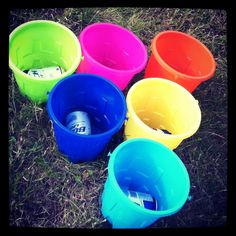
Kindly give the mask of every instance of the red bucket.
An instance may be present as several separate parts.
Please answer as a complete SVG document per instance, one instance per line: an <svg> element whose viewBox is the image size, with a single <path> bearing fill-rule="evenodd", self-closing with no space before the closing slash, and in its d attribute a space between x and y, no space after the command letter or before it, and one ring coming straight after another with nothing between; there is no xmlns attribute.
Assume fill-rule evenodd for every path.
<svg viewBox="0 0 236 236"><path fill-rule="evenodd" d="M216 68L216 64L213 55L205 45L195 38L186 33L175 31L163 31L155 36L152 42L151 47L152 52L146 68L144 78L160 77L171 80L177 83L186 88L189 92L193 92L202 82L207 80L213 77Z"/></svg>

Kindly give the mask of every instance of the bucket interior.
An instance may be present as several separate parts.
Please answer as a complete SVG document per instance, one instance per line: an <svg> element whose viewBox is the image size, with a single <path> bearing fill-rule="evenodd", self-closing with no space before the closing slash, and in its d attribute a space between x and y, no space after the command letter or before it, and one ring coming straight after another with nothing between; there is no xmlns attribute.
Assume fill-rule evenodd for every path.
<svg viewBox="0 0 236 236"><path fill-rule="evenodd" d="M164 34L163 34L158 37L155 43L156 50L157 52L164 62L177 71L186 75L195 77L200 76L205 76L209 74L213 70L214 66L214 61L209 51L200 44L200 43L185 35L173 32L169 32Z"/></svg>
<svg viewBox="0 0 236 236"><path fill-rule="evenodd" d="M64 29L56 25L43 22L36 22L33 24L27 25L15 32L10 42L9 54L12 61L17 68L23 71L28 70L34 68L38 69L46 67L54 66L58 66L62 67L65 71L71 68L75 61L78 57L78 42Z"/></svg>
<svg viewBox="0 0 236 236"><path fill-rule="evenodd" d="M132 142L120 149L115 157L114 166L114 175L119 186L123 191L129 189L150 194L157 200L158 206L158 210L169 210L178 206L185 201L189 190L189 178L186 169L182 166L173 153L166 149L160 148L154 143L140 141L138 142Z"/></svg>
<svg viewBox="0 0 236 236"><path fill-rule="evenodd" d="M165 133L172 134L182 134L193 131L194 132L199 125L200 119L200 110L196 101L190 94L188 95L180 86L176 86L172 83L167 80L162 79L161 81L155 80L148 81L147 79L142 83L141 83L128 95L130 99L130 105L133 109L135 113L142 122L149 127L155 130L161 130Z"/></svg>
<svg viewBox="0 0 236 236"><path fill-rule="evenodd" d="M91 76L87 75L88 76L79 76L69 77L60 84L54 92L52 97L51 102L52 111L60 123L65 126L65 119L68 114L73 111L82 111L87 112L90 120L91 126L91 134L97 134L105 132L116 127L119 122L123 119L124 121L124 116L126 108L124 100L115 88L105 81L96 77Z"/></svg>
<svg viewBox="0 0 236 236"><path fill-rule="evenodd" d="M129 70L134 69L141 66L146 57L146 53L140 42L130 33L120 28L110 25L101 24L95 25L87 29L80 38L82 48L86 50L89 55L98 62L103 65L110 68L118 70Z"/></svg>

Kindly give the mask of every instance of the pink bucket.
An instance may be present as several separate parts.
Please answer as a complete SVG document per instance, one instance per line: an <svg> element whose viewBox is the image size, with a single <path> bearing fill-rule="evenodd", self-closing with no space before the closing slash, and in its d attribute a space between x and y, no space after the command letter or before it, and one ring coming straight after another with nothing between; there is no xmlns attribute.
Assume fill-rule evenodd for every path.
<svg viewBox="0 0 236 236"><path fill-rule="evenodd" d="M79 36L80 46L81 44L82 54L84 58L77 69L77 73L83 72L96 74L104 77L110 80L122 90L124 90L134 75L142 71L146 65L148 57L146 47L136 35L130 31L118 25L110 23L96 23L90 25L83 29Z"/></svg>

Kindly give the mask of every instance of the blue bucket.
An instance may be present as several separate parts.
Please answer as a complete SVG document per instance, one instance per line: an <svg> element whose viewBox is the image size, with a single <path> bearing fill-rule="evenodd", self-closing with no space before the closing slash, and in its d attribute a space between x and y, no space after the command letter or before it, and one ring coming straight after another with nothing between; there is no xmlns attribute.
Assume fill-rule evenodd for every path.
<svg viewBox="0 0 236 236"><path fill-rule="evenodd" d="M54 130L54 134L59 151L68 157L69 161L75 163L83 161L92 161L96 159L98 155L102 152L107 144L115 133L119 131L123 124L126 116L127 109L124 94L112 82L98 75L81 73L82 74L75 74L59 81L50 92L47 104L47 109L49 116L53 123ZM76 133L68 129L65 125L65 117L71 112L77 110L86 112L90 115L91 129L91 134L87 135Z"/></svg>
<svg viewBox="0 0 236 236"><path fill-rule="evenodd" d="M178 156L171 150L160 143L155 141L143 138L134 138L121 143L113 152L110 157L108 165L108 175L102 195L102 204L101 211L104 217L111 223L113 228L144 228L149 226L160 218L172 215L180 210L186 202L190 188L190 182L188 173L184 165ZM151 210L137 204L128 198L124 192L130 189L139 192L148 193L157 200L158 206L157 210Z"/></svg>

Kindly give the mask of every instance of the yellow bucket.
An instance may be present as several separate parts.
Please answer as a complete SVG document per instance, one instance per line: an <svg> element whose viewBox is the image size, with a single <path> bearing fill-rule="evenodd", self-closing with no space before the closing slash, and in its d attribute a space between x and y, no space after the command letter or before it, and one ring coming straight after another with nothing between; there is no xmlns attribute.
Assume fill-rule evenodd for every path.
<svg viewBox="0 0 236 236"><path fill-rule="evenodd" d="M159 142L171 149L175 149L183 140L193 135L199 128L201 121L201 111L199 107L198 102L192 95L192 94L183 87L176 83L162 78L148 78L139 81L132 86L128 92L126 99L128 111L127 116L127 120L125 123L124 139L139 138L148 138Z"/></svg>

